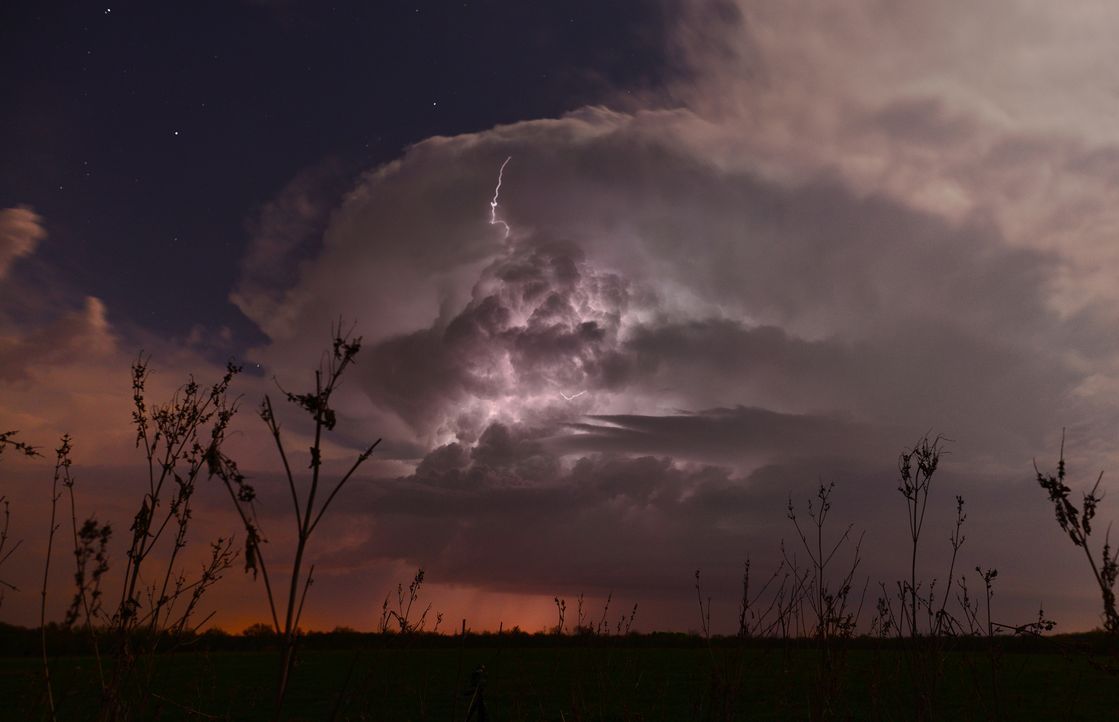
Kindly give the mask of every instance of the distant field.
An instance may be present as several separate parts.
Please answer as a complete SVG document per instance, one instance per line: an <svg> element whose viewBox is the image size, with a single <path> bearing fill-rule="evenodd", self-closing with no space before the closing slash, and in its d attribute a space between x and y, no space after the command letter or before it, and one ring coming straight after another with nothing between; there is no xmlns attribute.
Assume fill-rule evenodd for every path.
<svg viewBox="0 0 1119 722"><path fill-rule="evenodd" d="M330 720L344 688L337 720L463 720L468 702L472 669L486 665L485 700L490 720L766 720L809 719L809 700L817 684L818 652L806 647L775 644L706 647L695 642L656 646L656 640L637 638L543 644L531 638L511 641L469 639L461 648L450 640L426 644L366 645L361 649L309 649L302 654L286 707L288 720ZM935 710L939 720L1113 720L1119 709L1119 679L1094 668L1083 656L1068 653L1067 645L1056 643L1005 648L998 656L998 672L992 677L990 655L984 649L958 650L947 656ZM168 654L158 657L151 689L158 697L146 718L165 720L205 719L270 720L277 659L272 651L222 651ZM846 653L836 719L913 719L904 655L894 649L856 642ZM40 663L35 657L0 657L0 717L13 720L42 719ZM84 655L52 659L60 720L93 720L97 709L93 659Z"/></svg>

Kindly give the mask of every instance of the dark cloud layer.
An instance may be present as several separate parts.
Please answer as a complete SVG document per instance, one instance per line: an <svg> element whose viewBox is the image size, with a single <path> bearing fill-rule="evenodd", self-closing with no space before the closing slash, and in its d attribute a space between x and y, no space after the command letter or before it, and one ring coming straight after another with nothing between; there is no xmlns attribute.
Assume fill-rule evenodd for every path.
<svg viewBox="0 0 1119 722"><path fill-rule="evenodd" d="M589 422L570 424L577 433L563 438L565 445L578 449L632 453L660 453L683 459L702 459L737 462L764 457L790 460L803 456L848 456L857 458L867 453L871 444L881 444L880 436L871 429L841 418L778 413L771 410L738 406L730 409L713 409L701 412L675 415L645 416L626 414L589 416Z"/></svg>
<svg viewBox="0 0 1119 722"><path fill-rule="evenodd" d="M534 443L534 431L494 426L483 433L482 454L471 454L455 444L430 453L414 476L366 485L354 491L345 513L368 523L359 543L329 555L325 563L345 567L367 559L402 559L425 568L434 579L534 594L615 593L627 598L679 601L695 568L704 569L721 594L734 596L733 582L748 554L762 573L776 564L782 542L792 555L800 544L785 514L790 500L802 517L819 481L835 482L833 524L826 532L834 538L850 523L867 535L863 571L872 578L892 580L905 556L904 502L897 492L893 459L861 460L822 447L738 474L724 466L682 465L668 456L598 453L580 455L563 469ZM938 491L946 498L929 513L930 527L946 528L951 522L953 492L970 493L972 541L964 555L977 563L997 563L1008 573L1032 577L1031 563L1013 556L1014 549L1027 541L1019 526L1044 524L1048 512L1039 504L1026 510L1008 525L989 514L1008 493L1029 493L1029 487L985 474L967 475L956 469L938 478ZM921 560L930 574L943 575L949 548L938 537L927 544ZM981 533L998 537L978 544L973 541ZM1011 599L1005 609L1020 611Z"/></svg>

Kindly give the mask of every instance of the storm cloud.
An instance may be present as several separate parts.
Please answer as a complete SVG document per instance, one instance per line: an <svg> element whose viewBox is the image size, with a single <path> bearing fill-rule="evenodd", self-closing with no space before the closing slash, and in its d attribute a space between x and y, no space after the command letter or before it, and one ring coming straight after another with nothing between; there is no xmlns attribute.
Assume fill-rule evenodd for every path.
<svg viewBox="0 0 1119 722"><path fill-rule="evenodd" d="M1115 410L1083 388L1114 359L1105 343L1106 314L1084 310L1073 324L1057 300L1065 260L1045 244L1013 242L991 213L940 213L902 194L868 190L822 161L816 173L781 176L746 150L730 162L707 146L708 120L688 110L617 112L590 107L558 120L530 121L468 136L431 139L366 177L334 214L324 250L289 293L290 339L312 334L330 309L402 308L399 314L358 314L357 329L370 340L351 391L369 426L431 450L415 463L415 475L381 483L367 505L372 530L353 553L411 561L454 583L529 593L619 588L665 596L696 565L731 573L748 552L776 555L788 497L805 495L821 480L848 486L852 519L879 539L894 534L895 455L929 431L951 437L943 520L956 492L975 500L972 514L996 528L1026 517L1044 524L1043 498L1026 498L1030 458L1052 448L1063 424L1099 460L1096 436ZM894 104L872 119L885 142L945 143L971 126L933 103ZM974 546L976 557L1058 559L1052 548L1015 549L1003 537ZM497 213L511 228L508 238L488 215L497 170L508 156ZM888 577L890 553L881 545L866 563L872 572ZM298 349L278 334L267 354L298 359ZM912 114L928 115L928 126L897 141ZM995 502L1010 489L1023 495L1020 508Z"/></svg>

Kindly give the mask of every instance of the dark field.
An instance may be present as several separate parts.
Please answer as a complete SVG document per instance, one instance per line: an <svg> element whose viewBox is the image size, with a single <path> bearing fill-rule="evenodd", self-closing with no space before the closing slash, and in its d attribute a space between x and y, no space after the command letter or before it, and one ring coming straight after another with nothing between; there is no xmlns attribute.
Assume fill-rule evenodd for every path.
<svg viewBox="0 0 1119 722"><path fill-rule="evenodd" d="M808 645L775 641L740 645L724 639L709 648L698 639L672 635L581 640L524 636L518 638L470 637L464 645L454 638L359 642L348 650L311 643L301 654L285 707L285 720L321 720L347 720L464 720L471 693L472 671L482 664L486 669L485 701L490 720L775 720L812 718L810 700L818 696L820 653ZM1114 720L1119 709L1119 678L1092 665L1079 640L1006 640L993 650L978 639L974 645L959 644L943 658L943 676L934 698L936 720ZM278 655L266 649L233 650L226 648L158 655L151 686L152 705L141 718L168 720L192 719L271 720ZM838 651L840 690L832 715L834 719L880 720L913 719L908 653L891 642L857 639ZM43 719L40 662L35 656L0 657L0 717L14 720ZM60 720L94 720L98 705L92 657L60 655L51 661Z"/></svg>

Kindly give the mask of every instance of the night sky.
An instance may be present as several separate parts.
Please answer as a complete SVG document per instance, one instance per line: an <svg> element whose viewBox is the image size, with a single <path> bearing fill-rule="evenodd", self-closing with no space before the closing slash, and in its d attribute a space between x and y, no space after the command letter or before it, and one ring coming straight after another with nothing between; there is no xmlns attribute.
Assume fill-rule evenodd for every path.
<svg viewBox="0 0 1119 722"><path fill-rule="evenodd" d="M1067 8L1028 2L907 4L673 0L421 3L254 2L85 4L7 2L0 16L0 372L0 427L46 448L71 432L86 506L104 518L127 520L135 497L128 365L141 349L152 356L154 393L169 393L189 375L209 381L232 357L247 367L236 388L244 403L230 447L259 488L270 553L281 559L290 543L277 464L254 409L262 395L306 381L339 318L365 341L337 404L342 421L328 448L328 464L343 467L369 438L386 439L313 545L318 571L311 626L371 628L384 593L424 567L434 607L481 628L552 624L552 596L641 604L641 629L696 629L691 583L698 568L709 581L719 628L734 626L737 581L747 554L762 574L780 561L780 541L795 541L785 506L834 481L834 519L867 532L860 576L890 584L904 573L905 505L897 490L896 455L928 433L949 438L930 509L926 577L943 576L957 493L968 501L964 569L998 567L1000 603L1009 621L1030 621L1041 604L1065 631L1096 625L1098 601L1086 567L1052 520L1031 465L1054 466L1063 428L1074 485L1119 465L1119 245L1118 13L1102 1ZM3 479L25 547L8 576L33 578L45 523L47 462L3 458ZM263 614L259 588L237 574L214 593L215 624L236 630ZM213 488L198 497L197 543L234 529L228 504ZM3 617L27 623L38 599L27 593L5 599ZM288 421L299 446L307 429ZM1100 518L1119 517L1109 498Z"/></svg>
<svg viewBox="0 0 1119 722"><path fill-rule="evenodd" d="M546 117L612 97L618 88L654 88L666 74L665 9L614 2L317 3L278 2L168 4L8 3L4 11L3 66L11 70L1 128L0 206L28 205L50 220L50 239L37 253L63 283L104 300L118 318L161 334L184 335L196 324L233 327L246 338L259 339L256 329L228 301L248 239L246 222L294 176L310 169L324 186L339 194L360 172L396 158L404 147L429 137L475 131L527 118Z"/></svg>

